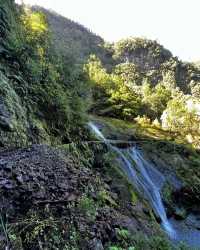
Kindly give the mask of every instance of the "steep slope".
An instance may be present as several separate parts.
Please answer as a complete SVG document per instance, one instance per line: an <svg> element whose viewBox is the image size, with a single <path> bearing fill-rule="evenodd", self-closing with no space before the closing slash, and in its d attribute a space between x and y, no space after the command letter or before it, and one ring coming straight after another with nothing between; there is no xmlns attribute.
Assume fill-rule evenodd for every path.
<svg viewBox="0 0 200 250"><path fill-rule="evenodd" d="M140 74L141 82L146 79L154 86L160 82L172 82L186 93L190 93L190 84L195 85L200 79L200 70L195 64L183 62L176 57L173 56L171 52L155 41L143 38L134 38L124 39L114 44L107 44L100 36L96 35L83 26L54 12L38 6L35 6L31 9L44 12L45 13L53 35L54 45L58 52L67 58L69 63L85 63L89 56L89 55L94 54L99 58L107 70L111 70L115 66L122 63L130 63L136 66Z"/></svg>
<svg viewBox="0 0 200 250"><path fill-rule="evenodd" d="M138 246L138 250L148 249L153 250L156 245L161 244L164 246L168 246L150 209L144 201L136 194L122 174L118 171L115 163L105 159L112 156L107 152L105 145L99 146L100 145L84 144L70 145L64 150L60 150L44 146L36 146L26 149L7 151L0 152L2 170L0 176L4 176L4 181L0 183L1 196L0 201L0 207L1 211L7 211L6 215L2 213L8 219L5 222L6 231L0 230L0 249L4 249L7 246L15 250L58 249L80 249L84 250L109 249L113 246L122 246L126 249L132 246ZM79 159L76 157L79 153Z"/></svg>
<svg viewBox="0 0 200 250"><path fill-rule="evenodd" d="M155 85L160 82L166 83L170 83L179 88L186 93L190 93L190 85L192 81L194 84L200 80L200 70L195 64L183 62L176 57L174 57L170 51L165 48L156 41L140 38L134 38L124 39L120 41L115 44L115 52L114 56L117 58L120 63L131 63L135 65L141 75L148 80L151 84Z"/></svg>
<svg viewBox="0 0 200 250"><path fill-rule="evenodd" d="M95 54L99 57L104 61L106 61L108 55L105 47L104 46L104 40L99 36L93 33L88 29L81 25L67 18L62 16L57 13L35 5L32 9L38 11L42 11L46 16L52 32L53 36L54 44L57 51L63 55L69 60L76 63L82 63L86 61L90 54Z"/></svg>
<svg viewBox="0 0 200 250"><path fill-rule="evenodd" d="M43 14L27 12L20 8L16 8L13 0L1 2L0 7L1 36L0 39L0 83L1 87L0 110L0 132L1 136L0 141L1 146L22 146L34 143L40 143L57 144L65 141L74 140L84 126L80 124L75 128L74 123L81 121L85 112L84 107L81 103L82 97L85 93L86 88L82 82L83 77L81 71L76 71L67 65L66 66L56 53L50 42L49 29ZM75 137L73 137L73 129L78 129L79 132L74 132ZM35 27L34 22L41 24ZM73 85L69 84L73 81Z"/></svg>

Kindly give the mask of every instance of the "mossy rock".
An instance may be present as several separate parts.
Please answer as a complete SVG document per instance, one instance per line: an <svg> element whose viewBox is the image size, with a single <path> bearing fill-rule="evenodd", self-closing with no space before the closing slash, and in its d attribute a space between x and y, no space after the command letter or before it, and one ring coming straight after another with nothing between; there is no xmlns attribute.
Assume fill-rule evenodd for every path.
<svg viewBox="0 0 200 250"><path fill-rule="evenodd" d="M27 111L16 92L15 91L12 87L11 84L7 78L0 71L0 93L1 97L0 102L0 126L1 144L7 146L23 146L28 144L28 139L27 132L28 128Z"/></svg>

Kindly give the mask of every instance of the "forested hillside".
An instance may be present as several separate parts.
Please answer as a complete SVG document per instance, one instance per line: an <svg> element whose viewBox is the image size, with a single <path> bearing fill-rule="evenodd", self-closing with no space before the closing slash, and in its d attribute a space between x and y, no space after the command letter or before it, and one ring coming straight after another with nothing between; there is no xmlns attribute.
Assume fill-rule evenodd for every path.
<svg viewBox="0 0 200 250"><path fill-rule="evenodd" d="M78 135L81 129L81 122L84 118L84 114L87 107L86 101L82 106L83 97L88 90L84 85L84 77L80 69L67 62L65 64L65 58L60 57L54 49L54 46L51 40L51 32L49 28L45 14L41 12L32 12L31 10L13 6L13 2L9 0L1 2L1 57L0 61L1 65L1 141L2 146L17 145L27 145L35 142L40 142L57 143L61 141L70 141L72 136L75 140L76 134L78 139ZM72 126L74 119L80 124L76 126Z"/></svg>
<svg viewBox="0 0 200 250"><path fill-rule="evenodd" d="M198 249L200 223L200 159L199 154L200 142L200 69L197 63L182 62L158 42L142 38L128 38L112 44L106 42L83 26L44 8L15 5L14 0L0 0L0 250L59 250L175 250Z"/></svg>
<svg viewBox="0 0 200 250"><path fill-rule="evenodd" d="M94 54L98 55L105 64L111 63L111 54L104 41L101 37L93 33L88 29L81 25L54 12L37 6L31 8L37 11L41 11L45 14L49 24L50 29L52 33L53 43L58 53L65 57L66 61L67 59L69 63L74 63L78 64L83 63L87 60L90 54Z"/></svg>
<svg viewBox="0 0 200 250"><path fill-rule="evenodd" d="M116 62L109 73L101 61L96 55L92 55L85 66L85 70L88 75L88 81L92 87L93 91L93 103L91 107L91 111L100 115L108 116L128 120L135 120L140 123L149 124L154 123L158 126L173 132L180 132L183 137L189 136L197 147L199 144L199 121L200 103L199 105L200 73L199 68L194 64L181 62L168 51L155 41L138 38L130 38L118 42L113 47L113 58Z"/></svg>
<svg viewBox="0 0 200 250"><path fill-rule="evenodd" d="M131 38L122 40L114 44L107 43L101 38L82 26L55 13L42 9L39 7L34 7L35 10L41 10L46 14L53 36L53 45L65 59L69 69L74 64L78 65L79 71L83 70L85 75L88 79L87 86L91 87L90 95L88 100L90 105L89 110L96 114L131 120L137 119L152 122L156 119L158 125L175 132L182 129L184 136L189 136L191 140L198 144L198 138L196 138L198 118L191 110L198 113L198 103L200 84L200 69L196 63L192 63L182 62L169 51L155 41L141 38ZM178 120L186 119L187 116L187 124L182 124L182 121L178 122ZM187 112L187 103L191 103L190 112ZM179 105L179 110L173 109L175 105ZM181 110L185 110L180 115ZM166 114L168 109L168 117ZM189 122L188 117L191 117Z"/></svg>

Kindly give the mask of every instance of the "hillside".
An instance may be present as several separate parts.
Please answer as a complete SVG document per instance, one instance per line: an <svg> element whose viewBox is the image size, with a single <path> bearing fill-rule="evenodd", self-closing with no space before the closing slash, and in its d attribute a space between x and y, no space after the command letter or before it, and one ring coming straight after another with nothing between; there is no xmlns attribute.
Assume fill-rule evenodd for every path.
<svg viewBox="0 0 200 250"><path fill-rule="evenodd" d="M43 8L35 5L32 9L38 11L42 11L46 15L53 37L53 43L57 51L66 57L70 61L73 63L81 63L86 62L90 54L95 54L102 59L105 64L109 61L109 51L107 51L104 45L105 42L102 38L80 24L77 23L60 15L57 13Z"/></svg>
<svg viewBox="0 0 200 250"><path fill-rule="evenodd" d="M196 81L197 83L200 79L200 72L198 68L195 64L182 62L178 58L173 56L171 52L155 41L139 38L132 38L126 39L120 41L115 44L115 57L117 57L120 63L128 62L135 64L141 74L145 74L143 75L154 85L162 81L165 82L169 81L174 82L174 84L186 93L190 91L190 87L189 85L191 81Z"/></svg>
<svg viewBox="0 0 200 250"><path fill-rule="evenodd" d="M69 60L69 63L85 63L91 54L95 54L102 62L106 69L110 70L112 67L122 63L128 62L134 64L137 68L142 79L141 80L140 85L145 78L153 85L155 85L161 81L172 81L186 93L190 92L190 85L191 81L197 82L200 81L200 69L194 64L182 62L178 58L173 56L171 52L155 41L142 38L136 38L124 39L114 44L108 44L99 36L93 33L83 26L54 12L35 5L32 9L45 13L53 35L53 43L56 49Z"/></svg>
<svg viewBox="0 0 200 250"><path fill-rule="evenodd" d="M200 88L200 69L194 64L181 62L166 49L155 41L138 38L129 38L110 45L83 26L48 10L38 7L28 8L16 5L13 0L1 0L0 5L0 250L39 250L44 249L57 250L184 250L198 249L200 242L200 191L200 159L199 155L200 143L200 112L199 108Z"/></svg>

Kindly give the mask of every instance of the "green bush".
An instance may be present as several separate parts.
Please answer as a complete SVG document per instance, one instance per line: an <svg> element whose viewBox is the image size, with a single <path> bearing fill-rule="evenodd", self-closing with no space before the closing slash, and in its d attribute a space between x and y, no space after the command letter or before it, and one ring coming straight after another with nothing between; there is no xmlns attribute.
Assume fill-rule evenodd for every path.
<svg viewBox="0 0 200 250"><path fill-rule="evenodd" d="M94 221L97 213L96 205L94 201L90 198L85 195L83 196L82 196L79 202L78 207L83 214L93 221L93 219Z"/></svg>

